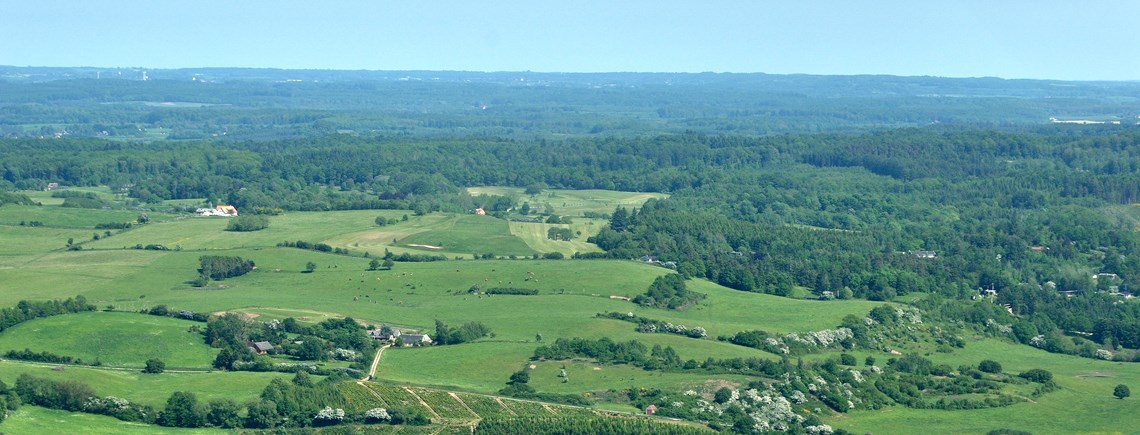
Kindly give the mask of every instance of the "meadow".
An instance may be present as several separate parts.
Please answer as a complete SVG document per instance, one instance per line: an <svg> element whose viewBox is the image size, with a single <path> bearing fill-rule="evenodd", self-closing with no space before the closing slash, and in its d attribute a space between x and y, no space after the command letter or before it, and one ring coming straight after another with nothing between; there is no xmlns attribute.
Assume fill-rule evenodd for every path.
<svg viewBox="0 0 1140 435"><path fill-rule="evenodd" d="M533 207L544 207L547 203L552 207L555 215L570 216L582 216L587 212L603 214L610 214L619 206L630 208L638 207L650 199L661 199L668 198L669 194L650 192L623 192L591 189L582 190L546 189L536 195L525 195L525 189L521 188L499 186L467 187L467 192L474 196L483 194L515 197L518 203L528 202Z"/></svg>
<svg viewBox="0 0 1140 435"><path fill-rule="evenodd" d="M710 392L724 385L743 386L755 378L738 375L649 371L627 365L602 365L590 360L530 361L536 347L562 337L602 338L673 347L682 359L751 357L776 360L780 356L716 340L717 336L758 329L778 334L836 328L846 314L861 316L884 302L797 299L737 291L703 280L688 280L687 287L708 297L683 312L649 308L629 302L669 269L633 260L533 260L535 252L590 252L598 249L583 240L606 222L578 217L568 227L581 234L568 243L545 239L548 228L568 225L510 222L486 216L438 213L415 217L408 211L293 212L271 217L269 229L246 233L225 232L226 219L156 213L154 222L90 241L95 223L134 218L137 212L69 209L47 205L0 208L0 237L9 242L0 245L0 306L12 306L22 299L60 299L82 294L96 307L116 310L59 316L30 321L0 333L0 351L29 349L101 361L102 368L0 361L0 378L11 385L21 373L87 382L101 395L115 395L160 408L173 391L194 390L201 400L224 398L251 400L278 374L210 371L178 372L177 368L207 370L216 352L188 329L201 323L129 313L162 304L176 310L245 312L261 320L296 318L306 323L341 317L432 333L436 319L453 326L474 321L485 323L493 334L476 342L456 345L386 350L374 379L473 394L495 394L515 370L531 369L531 384L537 391L604 398L597 408L636 412L609 391L633 387ZM1117 401L1110 393L1116 383L1140 386L1140 367L1052 354L991 339L972 337L965 348L942 354L921 343L906 351L924 352L931 360L956 366L990 358L1000 361L1008 374L1039 367L1053 371L1062 390L1005 408L963 411L916 410L899 407L877 412L857 411L824 419L831 425L859 433L982 432L1005 426L1044 433L1093 431L1127 433L1140 425L1131 400ZM92 433L165 433L162 428L126 426L116 420L24 407L0 427L8 433L37 432L48 420L61 426L90 424ZM614 201L637 205L646 198L597 192L546 191L537 198L574 213L611 211ZM255 261L258 267L248 275L191 287L201 255L234 255ZM635 332L635 324L596 316L608 312L625 313L708 330L706 339ZM386 251L447 255L448 261L416 263L397 262L391 270L368 270L370 260ZM346 255L275 246L284 240L326 243L351 252ZM164 360L171 371L158 375L141 374L142 363L153 356ZM537 289L536 296L482 294L493 286ZM427 392L451 416L466 415L439 392ZM471 399L489 411L539 405L519 401L494 408L494 400ZM46 223L43 227L20 226L12 221L35 215ZM485 252L521 259L474 260L471 255ZM857 350L859 360L872 355L884 364L889 353ZM82 251L65 249L68 237L82 240ZM138 250L134 245L163 244L171 250ZM398 220L394 225L376 226L377 215ZM833 351L804 356L809 361L835 356ZM522 195L510 188L474 191ZM1056 422L1056 415L1078 415L1082 418ZM309 261L317 265L313 273L302 273ZM566 369L566 383L557 373Z"/></svg>
<svg viewBox="0 0 1140 435"><path fill-rule="evenodd" d="M167 369L174 370L182 368L199 369L208 368L216 355L217 351L204 344L200 333L189 331L193 327L205 327L202 323L185 320L132 313L98 312L89 312L38 319L17 325L0 333L0 351L29 349L35 352L47 352L81 359L89 364L97 361L106 366L115 367L142 368L148 359L156 358L166 363Z"/></svg>

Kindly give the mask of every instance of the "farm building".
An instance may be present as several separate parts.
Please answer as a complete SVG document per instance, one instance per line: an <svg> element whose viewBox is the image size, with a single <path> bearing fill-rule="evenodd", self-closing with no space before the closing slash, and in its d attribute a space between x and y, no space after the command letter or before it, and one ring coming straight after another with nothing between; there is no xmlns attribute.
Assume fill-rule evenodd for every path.
<svg viewBox="0 0 1140 435"><path fill-rule="evenodd" d="M417 334L405 334L400 336L401 341L403 342L403 346L421 346L428 345L432 344L432 341L428 335L424 334L423 335Z"/></svg>

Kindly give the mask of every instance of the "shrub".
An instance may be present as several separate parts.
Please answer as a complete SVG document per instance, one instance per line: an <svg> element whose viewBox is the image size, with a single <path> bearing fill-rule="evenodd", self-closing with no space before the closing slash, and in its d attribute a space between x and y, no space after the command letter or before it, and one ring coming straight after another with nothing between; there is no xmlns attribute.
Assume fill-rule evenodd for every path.
<svg viewBox="0 0 1140 435"><path fill-rule="evenodd" d="M1002 369L1001 364L993 360L986 359L981 361L978 366L978 370L988 373L1001 373Z"/></svg>

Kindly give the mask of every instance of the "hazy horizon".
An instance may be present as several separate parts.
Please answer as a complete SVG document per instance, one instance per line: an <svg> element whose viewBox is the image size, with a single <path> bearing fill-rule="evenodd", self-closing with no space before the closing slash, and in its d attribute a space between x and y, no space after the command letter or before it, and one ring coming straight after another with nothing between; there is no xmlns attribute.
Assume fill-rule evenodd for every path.
<svg viewBox="0 0 1140 435"><path fill-rule="evenodd" d="M956 78L984 77L1094 81L1132 81L1140 79L1140 59L1123 50L1135 37L1130 20L1140 15L1140 3L1116 1L1085 8L1057 1L963 2L928 4L892 0L867 4L830 1L791 4L715 1L697 3L677 1L608 3L595 1L535 6L529 2L501 1L478 4L454 1L425 4L393 2L359 3L340 0L316 4L291 1L254 1L237 4L215 0L198 1L191 6L135 0L109 0L79 3L51 0L8 5L0 32L0 38L15 42L0 46L0 64L14 66L171 69L216 68L260 68L326 70L594 73L628 72L926 76Z"/></svg>

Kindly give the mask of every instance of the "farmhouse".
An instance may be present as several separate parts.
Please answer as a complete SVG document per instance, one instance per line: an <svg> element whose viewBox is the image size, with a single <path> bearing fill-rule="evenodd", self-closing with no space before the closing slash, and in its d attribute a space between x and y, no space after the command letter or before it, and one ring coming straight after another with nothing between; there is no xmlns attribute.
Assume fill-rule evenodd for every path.
<svg viewBox="0 0 1140 435"><path fill-rule="evenodd" d="M267 352L271 351L275 348L271 343L264 341L257 342L249 342L248 345L251 350L257 354L262 355L266 354Z"/></svg>
<svg viewBox="0 0 1140 435"><path fill-rule="evenodd" d="M391 342L394 341L401 336L401 331L396 328L391 328L389 332L385 332L383 328L379 329L368 330L368 333L371 338L387 342Z"/></svg>
<svg viewBox="0 0 1140 435"><path fill-rule="evenodd" d="M486 211L483 208L479 207L481 208L476 208L473 213L476 215L486 215Z"/></svg>
<svg viewBox="0 0 1140 435"><path fill-rule="evenodd" d="M400 336L400 339L405 347L431 345L432 341L428 335L424 334L405 334Z"/></svg>
<svg viewBox="0 0 1140 435"><path fill-rule="evenodd" d="M214 208L200 208L196 209L195 213L200 216L218 216L229 217L236 216L238 213L235 207L230 205L219 205Z"/></svg>
<svg viewBox="0 0 1140 435"><path fill-rule="evenodd" d="M655 405L651 404L644 411L646 415L653 415L657 411L657 407Z"/></svg>

